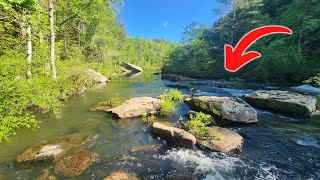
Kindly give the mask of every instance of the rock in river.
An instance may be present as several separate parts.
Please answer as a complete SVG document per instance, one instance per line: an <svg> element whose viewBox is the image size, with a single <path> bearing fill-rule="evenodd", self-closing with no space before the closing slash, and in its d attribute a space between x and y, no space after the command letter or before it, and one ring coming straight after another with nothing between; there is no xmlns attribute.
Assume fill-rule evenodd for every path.
<svg viewBox="0 0 320 180"><path fill-rule="evenodd" d="M141 178L139 178L135 175L132 173L125 171L121 170L117 170L112 172L107 176L102 179L105 180L138 180Z"/></svg>
<svg viewBox="0 0 320 180"><path fill-rule="evenodd" d="M140 146L134 147L130 150L132 154L133 153L138 153L138 152L142 153L150 151L155 151L159 150L162 146L161 144L156 144L154 145L144 146Z"/></svg>
<svg viewBox="0 0 320 180"><path fill-rule="evenodd" d="M193 135L182 129L177 128L163 125L159 123L154 123L153 126L153 133L157 136L164 140L170 144L171 144L188 148L190 148L194 147L196 143L196 139Z"/></svg>
<svg viewBox="0 0 320 180"><path fill-rule="evenodd" d="M44 169L42 172L42 174L35 179L38 180L55 180L58 179L54 176L51 176L48 169Z"/></svg>
<svg viewBox="0 0 320 180"><path fill-rule="evenodd" d="M78 176L84 172L86 170L92 165L96 162L98 155L95 153L87 151L80 151L70 156L64 158L60 160L55 164L54 168L54 172L58 175L67 177L71 177Z"/></svg>
<svg viewBox="0 0 320 180"><path fill-rule="evenodd" d="M31 147L26 150L16 158L16 162L21 163L19 162L40 161L52 161L56 160L71 149L80 146L80 145L90 141L92 138L92 136L84 136L80 134L74 134L56 139L46 142L35 145Z"/></svg>
<svg viewBox="0 0 320 180"><path fill-rule="evenodd" d="M92 84L96 84L105 83L110 81L107 77L98 72L95 71L91 69L89 69L86 71L87 75L91 78L89 78Z"/></svg>
<svg viewBox="0 0 320 180"><path fill-rule="evenodd" d="M296 93L285 91L277 91L273 90L271 91L257 91L250 94L244 95L241 97L251 105L258 108L269 110L281 113L288 115L295 116L303 118L307 118L310 117L316 113L316 109L317 99L304 95Z"/></svg>
<svg viewBox="0 0 320 180"><path fill-rule="evenodd" d="M121 68L122 67L126 70L131 71L133 73L143 72L143 69L140 67L133 64L127 63L128 62L124 62L121 64Z"/></svg>
<svg viewBox="0 0 320 180"><path fill-rule="evenodd" d="M236 133L228 129L215 126L213 128L212 126L208 132L208 140L201 140L197 139L197 144L213 151L224 152L226 153L231 152L238 152L242 150L243 142L244 142L243 137Z"/></svg>
<svg viewBox="0 0 320 180"><path fill-rule="evenodd" d="M154 114L158 113L161 107L161 100L156 98L146 97L136 97L138 98L133 98L126 101L119 106L108 110L106 111L113 114L117 117L121 119L131 118L143 116L141 115L146 114Z"/></svg>
<svg viewBox="0 0 320 180"><path fill-rule="evenodd" d="M162 74L162 79L166 79L172 81L189 81L193 79L186 77L180 75L172 74Z"/></svg>
<svg viewBox="0 0 320 180"><path fill-rule="evenodd" d="M200 96L202 97L197 97L190 99L186 99L186 103L190 105L193 110L200 111L211 115L215 118L216 118L218 124L223 124L231 122L240 123L251 123L258 122L256 110L244 101L242 99L238 99L227 97L205 96Z"/></svg>

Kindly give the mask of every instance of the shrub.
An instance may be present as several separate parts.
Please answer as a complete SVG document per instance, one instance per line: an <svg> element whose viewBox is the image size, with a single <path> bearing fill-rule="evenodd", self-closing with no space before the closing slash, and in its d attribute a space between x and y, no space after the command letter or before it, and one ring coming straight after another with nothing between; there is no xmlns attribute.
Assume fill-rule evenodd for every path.
<svg viewBox="0 0 320 180"><path fill-rule="evenodd" d="M145 112L142 116L142 120L147 124L151 124L154 119L155 121L156 117L153 115L149 115L146 113Z"/></svg>
<svg viewBox="0 0 320 180"><path fill-rule="evenodd" d="M304 81L304 83L309 84L316 87L320 87L320 74L319 72L316 76L312 77L311 77L307 80Z"/></svg>
<svg viewBox="0 0 320 180"><path fill-rule="evenodd" d="M174 101L179 101L183 99L180 91L178 90L165 90L160 97L161 97L161 105L160 114L166 116L175 111L176 109L176 102Z"/></svg>
<svg viewBox="0 0 320 180"><path fill-rule="evenodd" d="M190 115L190 120L186 122L183 123L184 127L187 128L188 131L197 137L201 137L205 135L209 129L208 125L212 124L211 123L211 119L210 121L211 115L209 115L205 114L201 112L196 115L197 116Z"/></svg>

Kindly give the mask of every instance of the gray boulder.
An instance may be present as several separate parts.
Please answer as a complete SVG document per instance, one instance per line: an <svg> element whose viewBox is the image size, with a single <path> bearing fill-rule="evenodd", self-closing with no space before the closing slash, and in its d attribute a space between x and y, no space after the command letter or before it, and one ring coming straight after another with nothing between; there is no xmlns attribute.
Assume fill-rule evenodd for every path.
<svg viewBox="0 0 320 180"><path fill-rule="evenodd" d="M211 127L209 131L207 133L207 137L205 140L197 139L197 145L204 147L210 150L215 151L227 153L232 152L240 152L242 149L243 144L244 140L243 137L236 133L228 129L224 128L217 127L215 126L216 127Z"/></svg>
<svg viewBox="0 0 320 180"><path fill-rule="evenodd" d="M285 91L277 91L273 90L271 91L256 91L250 94L243 95L242 98L251 105L258 108L269 110L280 113L292 116L295 116L303 118L307 118L312 116L316 113L316 109L317 99L304 95L296 93Z"/></svg>
<svg viewBox="0 0 320 180"><path fill-rule="evenodd" d="M143 69L140 67L130 63L124 62L121 64L122 69L123 67L125 71L130 71L132 73L136 73L143 72Z"/></svg>
<svg viewBox="0 0 320 180"><path fill-rule="evenodd" d="M159 123L154 123L153 126L153 133L157 136L164 140L170 144L171 144L188 148L192 148L194 147L196 143L196 139L193 135L186 131L182 129L177 128L163 125Z"/></svg>
<svg viewBox="0 0 320 180"><path fill-rule="evenodd" d="M222 125L230 123L245 123L245 124L258 122L256 110L244 101L241 99L227 97L205 96L197 97L190 99L185 99L186 103L190 106L192 110L199 111L212 115L216 120L219 125Z"/></svg>
<svg viewBox="0 0 320 180"><path fill-rule="evenodd" d="M89 78L91 84L99 84L109 82L110 80L105 76L100 73L95 71L91 69L88 69L86 72Z"/></svg>
<svg viewBox="0 0 320 180"><path fill-rule="evenodd" d="M126 101L119 106L111 109L105 110L108 112L113 114L118 118L122 119L139 117L143 115L144 114L154 114L158 113L161 107L161 100L156 98L146 97L138 97L136 98L132 98Z"/></svg>

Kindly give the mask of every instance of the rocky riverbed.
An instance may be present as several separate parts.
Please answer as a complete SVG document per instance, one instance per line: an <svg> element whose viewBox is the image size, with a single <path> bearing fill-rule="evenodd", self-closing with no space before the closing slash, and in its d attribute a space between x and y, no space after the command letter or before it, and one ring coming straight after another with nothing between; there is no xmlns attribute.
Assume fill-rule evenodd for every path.
<svg viewBox="0 0 320 180"><path fill-rule="evenodd" d="M176 82L161 79L159 75L144 74L132 78L124 77L112 81L103 87L92 89L88 89L87 93L69 100L64 108L60 109L57 119L50 113L39 116L42 121L41 127L36 133L23 132L12 139L10 143L0 145L0 177L7 179L62 179L66 178L83 179L116 179L120 177L131 179L288 179L296 178L305 179L317 179L320 175L319 169L320 139L320 118L315 115L313 107L313 94L296 95L285 91L292 91L291 85L265 85L257 83L246 83L224 82L209 80L195 80L178 77L186 86L180 88L184 94L192 94L192 97L186 98L186 103L180 103L176 112L172 115L166 118L157 115L159 110L159 93L163 90L174 86L165 87L166 84L175 84ZM212 116L211 130L212 138L204 140L198 138L177 126L179 117L189 112L194 114L198 111L204 111ZM293 106L286 104L286 108L299 107L304 104L306 108L297 114L270 108L268 104L260 102L258 107L244 96L258 96L262 89L274 103L291 102ZM101 112L92 112L88 110L102 101L110 100L116 96L122 97L120 104L115 107L107 107ZM147 126L139 117L143 112L159 116L154 124ZM289 101L293 97L299 96L299 101ZM274 98L274 94L280 95Z"/></svg>

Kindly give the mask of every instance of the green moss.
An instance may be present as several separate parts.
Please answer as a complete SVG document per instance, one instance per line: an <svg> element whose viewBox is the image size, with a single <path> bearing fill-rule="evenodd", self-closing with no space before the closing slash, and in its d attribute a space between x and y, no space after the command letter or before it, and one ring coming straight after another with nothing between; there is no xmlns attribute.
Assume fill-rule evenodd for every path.
<svg viewBox="0 0 320 180"><path fill-rule="evenodd" d="M211 112L216 115L219 116L221 116L220 112L219 112L213 104L209 104Z"/></svg>
<svg viewBox="0 0 320 180"><path fill-rule="evenodd" d="M215 139L220 140L224 138L224 135L222 133L214 131L211 131L209 135L210 137Z"/></svg>
<svg viewBox="0 0 320 180"><path fill-rule="evenodd" d="M191 104L197 109L204 112L211 114L215 116L221 116L221 115L214 105L210 103L208 104L202 101L196 99L192 99L194 100L191 100Z"/></svg>

